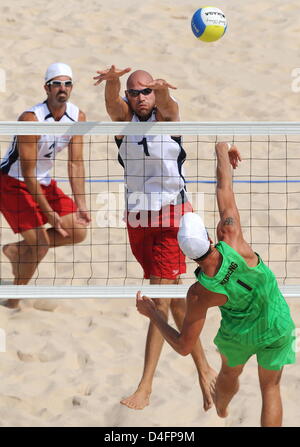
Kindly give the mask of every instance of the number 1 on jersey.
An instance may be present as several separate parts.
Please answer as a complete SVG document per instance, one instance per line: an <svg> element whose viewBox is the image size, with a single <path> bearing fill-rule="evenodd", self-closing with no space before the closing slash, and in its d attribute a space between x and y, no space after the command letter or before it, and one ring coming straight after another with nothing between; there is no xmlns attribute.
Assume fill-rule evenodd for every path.
<svg viewBox="0 0 300 447"><path fill-rule="evenodd" d="M147 141L146 137L142 137L144 138L139 142L138 141L138 145L143 145L144 152L146 156L150 156L148 148Z"/></svg>

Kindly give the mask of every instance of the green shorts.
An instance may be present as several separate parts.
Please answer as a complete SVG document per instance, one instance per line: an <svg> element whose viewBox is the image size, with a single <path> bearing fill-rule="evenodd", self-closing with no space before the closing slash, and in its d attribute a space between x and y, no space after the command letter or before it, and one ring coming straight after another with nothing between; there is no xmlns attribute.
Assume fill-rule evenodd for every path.
<svg viewBox="0 0 300 447"><path fill-rule="evenodd" d="M261 346L248 345L244 345L234 340L224 340L220 334L218 333L214 340L215 343L220 353L227 358L227 366L232 367L245 364L251 356L256 354L258 364L262 367L268 370L280 370L285 365L295 363L296 359L295 340L294 329L292 332L279 338L275 341L268 345Z"/></svg>

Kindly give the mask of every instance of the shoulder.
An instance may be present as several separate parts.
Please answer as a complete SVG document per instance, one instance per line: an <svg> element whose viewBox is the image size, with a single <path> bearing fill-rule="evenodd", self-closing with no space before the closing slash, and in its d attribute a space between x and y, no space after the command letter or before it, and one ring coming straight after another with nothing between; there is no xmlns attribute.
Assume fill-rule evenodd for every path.
<svg viewBox="0 0 300 447"><path fill-rule="evenodd" d="M207 289L198 282L196 282L189 288L187 296L187 305L190 313L196 312L206 312L208 308L222 305L226 303L227 299L225 295L219 293L215 293Z"/></svg>
<svg viewBox="0 0 300 447"><path fill-rule="evenodd" d="M225 249L229 247L230 247L229 250L234 250L238 255L242 257L248 262L248 261L256 263L257 257L257 255L253 250L249 243L243 239L239 239L233 240L229 238L223 238L225 239L221 242L225 242Z"/></svg>
<svg viewBox="0 0 300 447"><path fill-rule="evenodd" d="M132 109L131 108L127 98L126 99L126 95L125 97L120 98L122 104L125 109L125 115L124 119L120 120L121 121L130 121L134 120L134 117L135 115Z"/></svg>
<svg viewBox="0 0 300 447"><path fill-rule="evenodd" d="M86 121L86 114L81 110L79 110L78 119L78 121Z"/></svg>
<svg viewBox="0 0 300 447"><path fill-rule="evenodd" d="M21 136L18 136L18 142L20 143L24 143L32 145L36 145L38 141L39 137L38 135L25 135ZM29 122L38 122L38 119L34 112L30 111L25 111L19 116L18 121ZM24 148L21 144L19 147L19 151Z"/></svg>
<svg viewBox="0 0 300 447"><path fill-rule="evenodd" d="M206 298L209 291L202 286L199 282L195 282L188 290L187 297L187 302L189 306L196 306L201 307L205 305Z"/></svg>
<svg viewBox="0 0 300 447"><path fill-rule="evenodd" d="M75 104L69 101L66 104L66 111L65 113L71 120L76 121L85 121L86 119L84 112L80 110L80 108Z"/></svg>
<svg viewBox="0 0 300 447"><path fill-rule="evenodd" d="M38 121L38 120L34 112L30 111L25 111L19 116L18 121Z"/></svg>
<svg viewBox="0 0 300 447"><path fill-rule="evenodd" d="M202 292L203 287L200 283L196 281L196 282L189 287L188 292L188 297L191 298L200 295L198 294Z"/></svg>

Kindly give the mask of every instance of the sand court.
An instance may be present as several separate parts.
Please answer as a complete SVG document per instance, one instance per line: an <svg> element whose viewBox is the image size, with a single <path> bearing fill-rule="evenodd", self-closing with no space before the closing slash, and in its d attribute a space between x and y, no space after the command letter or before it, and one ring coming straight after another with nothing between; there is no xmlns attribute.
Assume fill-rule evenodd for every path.
<svg viewBox="0 0 300 447"><path fill-rule="evenodd" d="M172 93L179 102L181 121L298 121L300 93L294 92L292 70L299 65L299 51L295 41L300 32L295 17L296 0L285 3L279 0L254 2L245 1L237 8L233 0L223 0L221 7L228 17L229 25L226 35L217 43L207 44L197 41L190 30L190 19L197 6L194 1L150 0L145 4L130 0L125 2L88 0L82 11L82 2L71 0L67 9L37 0L30 2L12 0L8 6L1 6L1 68L5 73L5 91L1 91L0 121L15 121L24 110L45 99L43 88L43 73L50 62L61 61L71 65L75 80L71 101L86 112L88 121L109 121L105 108L103 86L94 87L92 78L96 72L113 64L120 68L145 69L157 77L166 79L179 88ZM241 391L232 403L229 417L225 420L218 418L214 409L204 414L197 375L192 360L178 355L165 344L154 381L151 405L138 413L118 404L120 399L133 391L141 373L147 321L137 313L134 300L85 300L25 300L19 312L0 306L0 327L6 331L6 352L1 353L0 426L184 426L188 427L259 426L260 404L256 360L252 357L241 378ZM245 235L273 270L281 284L300 284L299 204L300 188L298 181L300 135L258 138L239 137L237 142L244 160L235 174L235 189ZM50 250L31 283L38 285L142 285L142 271L131 253L122 219L122 169L117 162L117 149L111 136L85 137L85 152L88 200L93 218L86 240L77 246ZM214 179L213 137L186 136L183 143L188 156L185 166L188 190L191 194L205 193L205 221L213 234L217 219L213 183L203 183ZM282 383L282 394L284 406L284 426L299 426L299 363L286 367ZM219 368L219 356L212 341L220 321L219 310L213 309L209 313L201 339L208 358L214 368ZM108 228L98 224L106 216L102 199L109 193L116 203L115 224ZM61 188L69 194L65 150L55 163L55 175ZM17 239L1 215L1 246ZM0 259L2 284L12 282L11 267L2 253ZM296 298L288 301L297 327L300 327L300 300ZM192 284L194 265L189 261L184 283ZM10 137L0 136L1 157L5 152ZM113 183L98 182L108 178L118 180ZM261 183L246 183L250 176ZM125 90L125 76L122 85Z"/></svg>

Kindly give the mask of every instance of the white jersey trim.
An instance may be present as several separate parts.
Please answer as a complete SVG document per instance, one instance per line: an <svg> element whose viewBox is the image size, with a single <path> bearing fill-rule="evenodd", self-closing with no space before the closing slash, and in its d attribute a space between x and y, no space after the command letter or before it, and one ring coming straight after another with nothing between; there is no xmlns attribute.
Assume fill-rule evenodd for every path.
<svg viewBox="0 0 300 447"><path fill-rule="evenodd" d="M121 139L115 139L119 149L118 159L125 172L125 198L128 211L132 212L136 212L144 210L160 210L163 206L180 203L186 201L185 182L183 170L182 166L186 158L186 154L181 144L181 137L173 137L166 135L148 136L125 136ZM154 109L148 121L156 121L155 111ZM137 115L133 113L132 122L138 122L140 121Z"/></svg>

